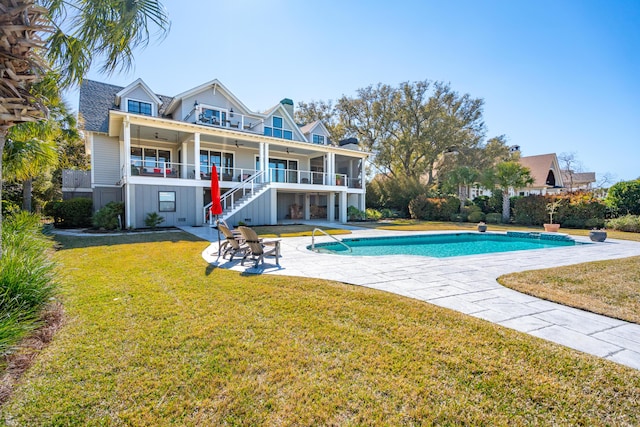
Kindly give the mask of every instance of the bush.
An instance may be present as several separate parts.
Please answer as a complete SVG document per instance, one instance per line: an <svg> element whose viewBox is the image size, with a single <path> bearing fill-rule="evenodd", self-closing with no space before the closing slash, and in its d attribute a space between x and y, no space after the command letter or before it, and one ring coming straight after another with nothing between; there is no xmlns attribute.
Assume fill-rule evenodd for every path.
<svg viewBox="0 0 640 427"><path fill-rule="evenodd" d="M348 206L347 211L348 220L351 221L360 221L365 219L365 213L354 206L350 205L352 206Z"/></svg>
<svg viewBox="0 0 640 427"><path fill-rule="evenodd" d="M594 224L603 224L607 213L607 207L601 200L594 197L593 194L584 192L576 192L563 197L563 202L560 206L556 214L557 222L566 228L591 228L599 226Z"/></svg>
<svg viewBox="0 0 640 427"><path fill-rule="evenodd" d="M379 211L375 209L369 208L367 208L365 212L365 218L369 220L372 220L377 221L381 219L383 214Z"/></svg>
<svg viewBox="0 0 640 427"><path fill-rule="evenodd" d="M398 216L397 213L390 209L386 208L382 209L381 208L380 213L382 218L394 218Z"/></svg>
<svg viewBox="0 0 640 427"><path fill-rule="evenodd" d="M110 202L94 214L93 219L93 225L98 228L108 230L115 230L120 228L121 226L119 219L124 218L124 203L120 202Z"/></svg>
<svg viewBox="0 0 640 427"><path fill-rule="evenodd" d="M479 211L475 212L473 212L469 214L468 219L469 222L475 223L486 220L485 219L485 215L483 212Z"/></svg>
<svg viewBox="0 0 640 427"><path fill-rule="evenodd" d="M146 215L148 216L145 219L145 224L146 226L151 228L155 228L163 222L165 218L161 216L157 213L153 212Z"/></svg>
<svg viewBox="0 0 640 427"><path fill-rule="evenodd" d="M607 228L619 231L633 232L640 233L640 216L632 215L626 215L613 219L607 220L605 224Z"/></svg>
<svg viewBox="0 0 640 427"><path fill-rule="evenodd" d="M548 222L548 215L545 207L550 200L541 195L528 195L530 196L514 198L512 206L514 217L514 221L516 224L527 225L541 225Z"/></svg>
<svg viewBox="0 0 640 427"><path fill-rule="evenodd" d="M443 220L441 221L451 220L452 215L456 215L460 205L459 199L455 197L441 198L430 198L425 195L420 195L409 202L409 211L411 215L411 218L423 220Z"/></svg>
<svg viewBox="0 0 640 427"><path fill-rule="evenodd" d="M403 216L407 216L409 203L418 196L422 194L426 194L427 190L418 179L414 179L407 177L391 177L379 175L366 185L366 205L378 209L388 208L397 211Z"/></svg>
<svg viewBox="0 0 640 427"><path fill-rule="evenodd" d="M55 266L49 259L49 250L52 246L52 241L41 232L42 228L38 216L22 212L7 218L3 224L2 235L3 255L0 261L0 354L4 355L23 337L37 326L40 313L55 292L54 271Z"/></svg>
<svg viewBox="0 0 640 427"><path fill-rule="evenodd" d="M488 223L494 224L498 224L502 221L502 217L501 213L489 213L487 214L486 215L485 222Z"/></svg>
<svg viewBox="0 0 640 427"><path fill-rule="evenodd" d="M640 180L636 180L634 181L625 181L614 184L608 191L606 203L612 210L622 215L630 214L635 215L640 215Z"/></svg>
<svg viewBox="0 0 640 427"><path fill-rule="evenodd" d="M482 211L486 214L493 213L502 213L502 191L499 189L494 189L491 196L479 196L474 199L473 202L476 206L480 207Z"/></svg>
<svg viewBox="0 0 640 427"><path fill-rule="evenodd" d="M80 227L87 227L91 226L92 210L93 207L92 200L87 198L76 198L67 200L50 202L45 205L44 210L44 214L53 218L54 224L58 227L65 227L69 228Z"/></svg>

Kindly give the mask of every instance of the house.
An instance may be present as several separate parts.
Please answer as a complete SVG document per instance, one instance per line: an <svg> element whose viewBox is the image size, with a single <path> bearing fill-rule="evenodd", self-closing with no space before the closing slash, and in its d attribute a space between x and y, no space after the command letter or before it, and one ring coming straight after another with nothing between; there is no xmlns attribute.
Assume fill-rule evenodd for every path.
<svg viewBox="0 0 640 427"><path fill-rule="evenodd" d="M554 152L549 154L521 157L518 162L523 166L528 168L534 181L532 185L521 189L514 189L513 195L522 195L524 196L532 194L546 195L547 194L556 194L562 191L564 185L562 172L559 165L557 157Z"/></svg>
<svg viewBox="0 0 640 427"><path fill-rule="evenodd" d="M527 167L530 171L531 176L534 180L533 184L524 188L510 189L509 196L517 196L557 194L563 192L569 192L579 190L586 190L591 189L591 184L596 181L595 172L579 173L571 172L560 169L559 163L555 153L521 157L517 160L521 165ZM492 192L477 185L472 188L470 193L472 198L483 195L490 196ZM514 146L509 150L512 152L520 152L520 146Z"/></svg>
<svg viewBox="0 0 640 427"><path fill-rule="evenodd" d="M217 79L170 97L157 94L140 78L126 87L120 87L85 79L80 89L80 113L91 157L91 185L95 210L112 201L124 201L126 227L143 228L146 215L155 212L164 217L166 226L201 225L211 220L208 214L211 203L211 166L216 165L224 210L220 217L233 224L244 223L249 225L276 224L286 219L315 219L346 222L348 205L365 210L364 164L368 154L352 143L341 146L330 140L328 131L320 121L300 126L293 120L294 104L287 97L266 112L252 111Z"/></svg>
<svg viewBox="0 0 640 427"><path fill-rule="evenodd" d="M596 176L595 172L575 172L571 170L562 170L563 181L565 185L565 189L568 191L579 191L583 190L588 191L592 189L592 184L596 183Z"/></svg>

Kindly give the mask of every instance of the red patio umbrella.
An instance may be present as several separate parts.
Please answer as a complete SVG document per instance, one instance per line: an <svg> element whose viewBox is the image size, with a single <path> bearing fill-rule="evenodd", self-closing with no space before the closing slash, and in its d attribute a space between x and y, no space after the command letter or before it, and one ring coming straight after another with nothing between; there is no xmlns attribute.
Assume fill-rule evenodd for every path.
<svg viewBox="0 0 640 427"><path fill-rule="evenodd" d="M212 215L218 215L222 214L223 210L221 205L220 196L220 190L217 171L215 164L214 166L213 164L211 174L211 194L212 204L210 210Z"/></svg>

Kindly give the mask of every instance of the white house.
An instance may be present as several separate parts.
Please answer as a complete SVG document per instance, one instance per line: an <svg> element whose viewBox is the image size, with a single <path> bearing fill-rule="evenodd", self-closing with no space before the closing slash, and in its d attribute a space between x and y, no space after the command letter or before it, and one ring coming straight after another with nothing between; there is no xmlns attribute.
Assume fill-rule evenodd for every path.
<svg viewBox="0 0 640 427"><path fill-rule="evenodd" d="M234 225L243 222L249 225L276 224L286 219L318 219L346 222L348 205L365 210L364 162L368 155L349 139L342 145L331 140L326 128L320 121L300 126L293 119L293 101L286 98L264 113L252 111L219 81L214 80L172 97L158 95L140 79L124 88L89 80L84 81L80 90L80 115L91 156L91 183L95 210L112 201L123 201L125 205L125 226L136 228L143 227L146 215L155 212L166 218L162 225L201 225L207 221L211 198L210 185L212 164L217 166L224 208L221 217Z"/></svg>

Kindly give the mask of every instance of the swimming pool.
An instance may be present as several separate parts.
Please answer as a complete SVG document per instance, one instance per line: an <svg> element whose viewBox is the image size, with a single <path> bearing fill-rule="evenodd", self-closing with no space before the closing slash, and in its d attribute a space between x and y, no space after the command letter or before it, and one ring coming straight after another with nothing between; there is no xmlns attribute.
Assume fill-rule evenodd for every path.
<svg viewBox="0 0 640 427"><path fill-rule="evenodd" d="M572 246L579 244L566 235L520 232L509 232L505 234L491 233L455 233L367 238L348 238L342 239L343 244L336 242L315 244L315 251L323 253L329 253L345 255L371 256L384 255L416 255L442 258L468 255L526 250ZM307 249L313 249L309 245Z"/></svg>

